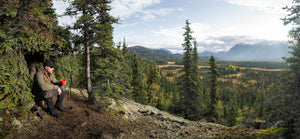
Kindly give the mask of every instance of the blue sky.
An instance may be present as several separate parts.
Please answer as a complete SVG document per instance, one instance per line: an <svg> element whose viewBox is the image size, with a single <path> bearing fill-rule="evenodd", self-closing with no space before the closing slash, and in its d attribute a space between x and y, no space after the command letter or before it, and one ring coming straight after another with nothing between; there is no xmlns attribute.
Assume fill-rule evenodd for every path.
<svg viewBox="0 0 300 139"><path fill-rule="evenodd" d="M185 22L188 19L191 24L191 28L194 36L199 44L198 50L201 52L206 50L215 52L222 51L227 51L233 46L238 43L254 43L263 40L288 41L288 31L290 27L284 26L281 20L287 13L281 8L292 3L292 0L113 0L111 14L116 17L120 17L120 24L114 24L114 38L115 42L123 41L124 37L129 46L133 46L138 45L153 49L165 48L175 53L182 53L182 47ZM54 6L57 10L58 14L61 14L66 6L63 1L54 1ZM71 23L70 18L64 17L59 19L61 25L65 25Z"/></svg>

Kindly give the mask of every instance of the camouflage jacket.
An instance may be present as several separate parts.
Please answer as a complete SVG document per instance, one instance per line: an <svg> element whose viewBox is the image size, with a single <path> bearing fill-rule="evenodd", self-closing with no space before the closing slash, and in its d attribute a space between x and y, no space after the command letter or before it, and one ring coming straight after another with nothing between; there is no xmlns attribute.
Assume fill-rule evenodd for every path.
<svg viewBox="0 0 300 139"><path fill-rule="evenodd" d="M58 85L60 82L56 80L55 76L53 75L55 74L48 74L48 72L43 68L45 67L41 67L38 71L35 76L36 87L40 88L37 90L44 91L55 90L56 88L56 91L59 87Z"/></svg>

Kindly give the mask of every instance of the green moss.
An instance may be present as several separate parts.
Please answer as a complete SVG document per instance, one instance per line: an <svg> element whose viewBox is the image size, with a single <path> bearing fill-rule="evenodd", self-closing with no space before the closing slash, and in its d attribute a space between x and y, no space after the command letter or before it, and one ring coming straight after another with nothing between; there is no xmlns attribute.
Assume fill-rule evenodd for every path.
<svg viewBox="0 0 300 139"><path fill-rule="evenodd" d="M284 134L287 129L288 128L279 128L275 127L277 128L270 128L264 129L257 131L253 132L251 135L264 138L265 137L283 137Z"/></svg>
<svg viewBox="0 0 300 139"><path fill-rule="evenodd" d="M0 109L5 109L12 112L20 112L28 110L32 107L33 101L33 96L31 93L31 89L30 89L32 81L32 79L27 69L27 65L25 61L24 56L20 53L22 52L9 52L11 53L7 53L1 57L0 74Z"/></svg>

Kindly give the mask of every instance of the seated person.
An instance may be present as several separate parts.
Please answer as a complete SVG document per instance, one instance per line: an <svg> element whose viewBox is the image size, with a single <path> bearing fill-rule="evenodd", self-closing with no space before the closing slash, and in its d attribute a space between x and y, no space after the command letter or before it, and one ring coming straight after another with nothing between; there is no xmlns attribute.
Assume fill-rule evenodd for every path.
<svg viewBox="0 0 300 139"><path fill-rule="evenodd" d="M33 89L36 103L39 105L39 101L42 99L45 100L49 111L51 115L57 118L60 116L56 113L56 109L66 113L66 109L63 108L63 101L65 94L65 88L63 84L58 81L57 81L53 72L55 68L55 64L51 60L47 60L43 65L38 71L35 76L34 81L34 87ZM54 107L53 103L52 98L57 95L57 100Z"/></svg>

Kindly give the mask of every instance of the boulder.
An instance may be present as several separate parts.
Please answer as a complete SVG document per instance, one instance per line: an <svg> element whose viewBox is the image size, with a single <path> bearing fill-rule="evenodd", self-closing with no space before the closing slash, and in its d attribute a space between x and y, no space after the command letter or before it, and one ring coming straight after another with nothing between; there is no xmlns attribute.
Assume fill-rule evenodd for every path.
<svg viewBox="0 0 300 139"><path fill-rule="evenodd" d="M19 129L22 127L21 121L20 121L16 119L14 121L13 119L12 125L14 128Z"/></svg>

